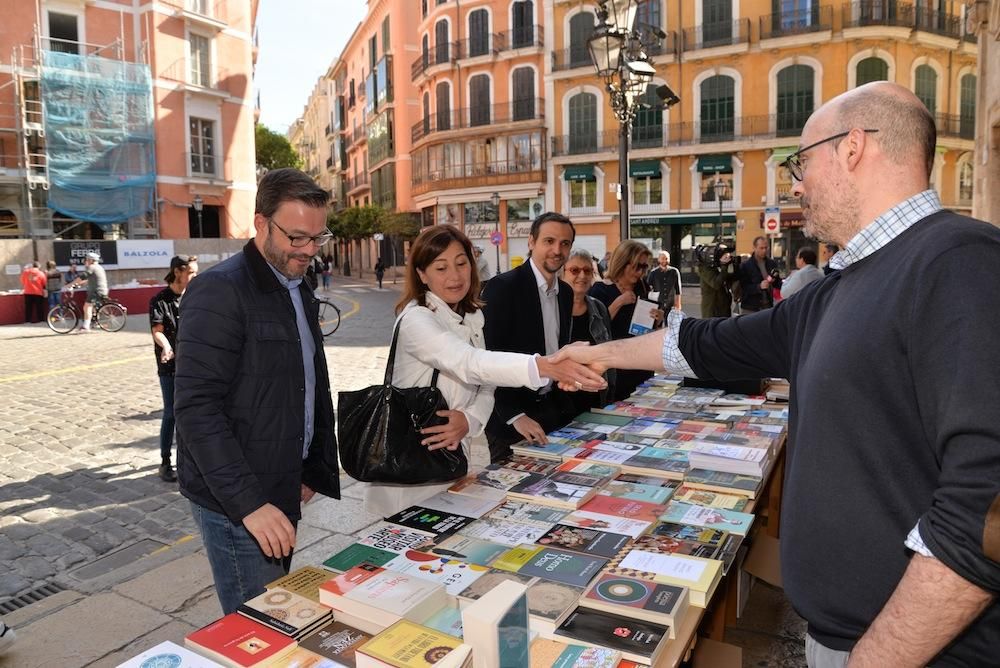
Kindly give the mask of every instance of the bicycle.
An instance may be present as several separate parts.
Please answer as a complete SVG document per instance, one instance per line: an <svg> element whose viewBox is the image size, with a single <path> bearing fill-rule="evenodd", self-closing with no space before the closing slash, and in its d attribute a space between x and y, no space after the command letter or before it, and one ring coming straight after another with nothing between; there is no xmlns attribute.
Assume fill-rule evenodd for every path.
<svg viewBox="0 0 1000 668"><path fill-rule="evenodd" d="M73 291L69 289L62 289L60 297L60 303L49 310L46 322L49 328L57 334L65 334L74 330L83 318L83 311L73 298ZM100 329L109 332L116 332L122 329L126 323L127 315L127 308L116 300L106 297L99 297L93 308L92 324L96 324Z"/></svg>
<svg viewBox="0 0 1000 668"><path fill-rule="evenodd" d="M319 322L320 330L324 338L329 336L336 332L339 327L341 319L341 311L336 305L329 301L324 299L317 299L318 304Z"/></svg>

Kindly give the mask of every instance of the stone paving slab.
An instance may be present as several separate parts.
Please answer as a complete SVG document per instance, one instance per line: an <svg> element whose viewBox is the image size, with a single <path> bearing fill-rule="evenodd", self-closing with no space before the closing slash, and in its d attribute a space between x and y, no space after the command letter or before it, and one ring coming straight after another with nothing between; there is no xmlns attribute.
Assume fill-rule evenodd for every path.
<svg viewBox="0 0 1000 668"><path fill-rule="evenodd" d="M168 623L134 640L120 650L92 663L88 668L115 668L121 663L164 641L169 640L183 646L185 636L198 628L182 621L173 620Z"/></svg>
<svg viewBox="0 0 1000 668"><path fill-rule="evenodd" d="M114 591L133 600L154 607L158 610L171 613L182 610L204 597L206 591L214 591L213 583L208 561L204 551L200 550L192 554L181 557L149 571L133 579L114 587ZM164 583L171 583L168 588L164 588Z"/></svg>

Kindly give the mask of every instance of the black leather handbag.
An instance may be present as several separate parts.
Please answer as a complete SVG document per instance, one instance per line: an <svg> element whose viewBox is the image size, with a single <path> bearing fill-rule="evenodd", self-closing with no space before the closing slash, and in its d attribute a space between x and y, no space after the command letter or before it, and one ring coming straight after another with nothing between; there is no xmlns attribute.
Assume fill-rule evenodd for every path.
<svg viewBox="0 0 1000 668"><path fill-rule="evenodd" d="M439 371L435 369L430 387L398 388L391 384L399 329L401 317L394 331L383 384L338 394L338 437L341 467L357 481L404 484L419 484L451 481L467 475L468 462L462 447L453 451L444 448L432 451L422 444L420 429L445 423L446 419L436 415L437 411L449 409L447 403L437 386Z"/></svg>

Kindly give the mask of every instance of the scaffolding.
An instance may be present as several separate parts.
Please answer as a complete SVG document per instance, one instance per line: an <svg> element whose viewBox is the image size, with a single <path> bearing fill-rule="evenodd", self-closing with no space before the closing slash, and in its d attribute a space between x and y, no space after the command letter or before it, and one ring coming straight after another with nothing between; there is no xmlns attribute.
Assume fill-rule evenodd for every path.
<svg viewBox="0 0 1000 668"><path fill-rule="evenodd" d="M121 41L97 45L41 37L36 30L31 44L12 47L9 72L0 74L0 236L43 238L66 234L84 222L100 225L107 238L158 235L155 187L155 166L151 76L147 64L126 62Z"/></svg>

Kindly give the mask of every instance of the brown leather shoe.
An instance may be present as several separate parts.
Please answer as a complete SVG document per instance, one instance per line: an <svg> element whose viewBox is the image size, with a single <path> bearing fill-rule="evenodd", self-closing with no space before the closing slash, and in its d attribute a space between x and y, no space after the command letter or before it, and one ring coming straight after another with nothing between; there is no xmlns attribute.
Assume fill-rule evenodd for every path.
<svg viewBox="0 0 1000 668"><path fill-rule="evenodd" d="M167 463L161 465L158 470L158 474L161 480L172 483L177 481L177 477L171 464Z"/></svg>

